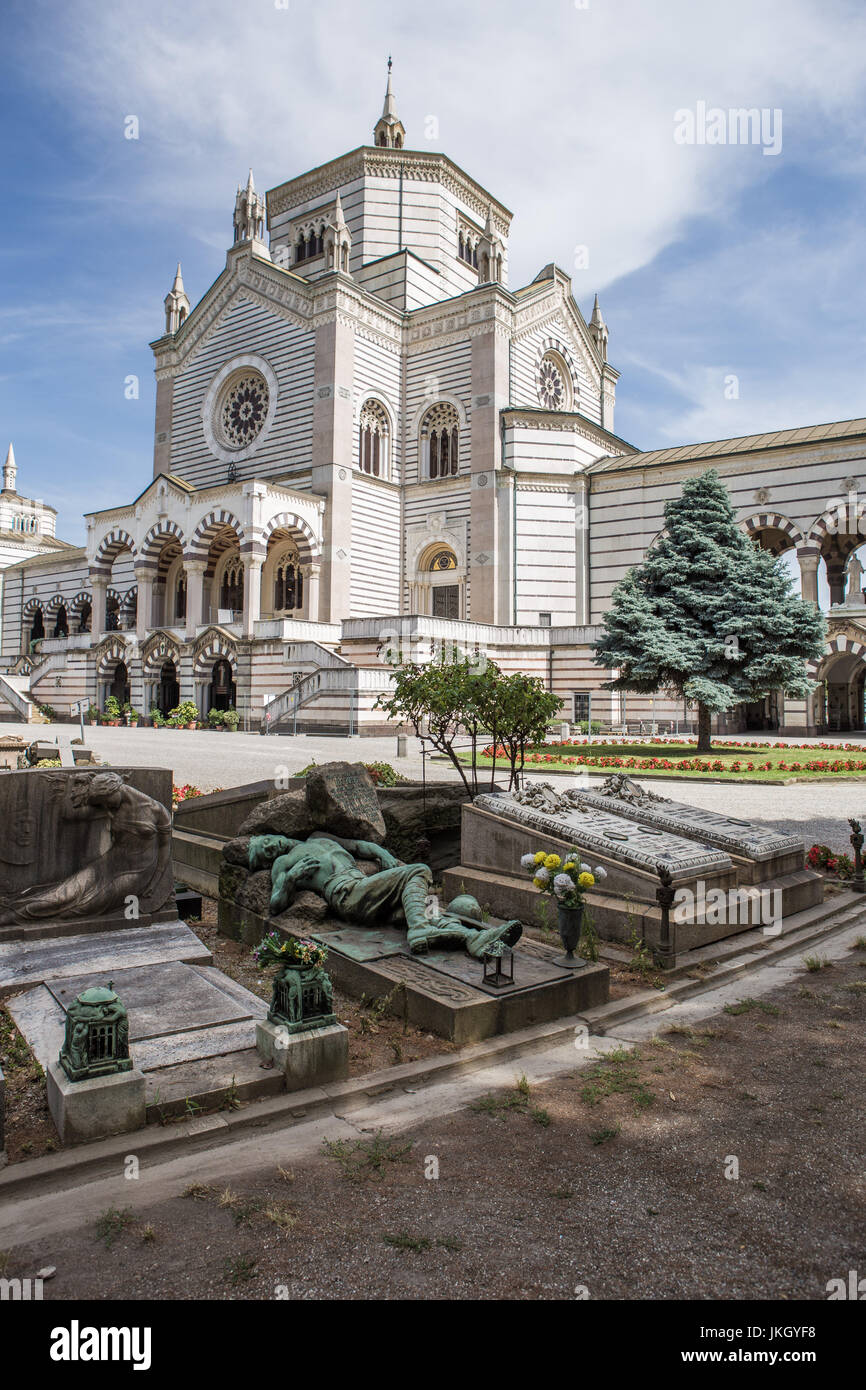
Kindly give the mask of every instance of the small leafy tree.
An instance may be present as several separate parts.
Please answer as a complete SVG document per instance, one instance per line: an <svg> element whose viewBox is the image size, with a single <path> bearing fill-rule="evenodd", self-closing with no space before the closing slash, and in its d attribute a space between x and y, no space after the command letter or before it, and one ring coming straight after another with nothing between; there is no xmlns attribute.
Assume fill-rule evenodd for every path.
<svg viewBox="0 0 866 1390"><path fill-rule="evenodd" d="M498 673L498 679L493 683L489 707L486 711L494 748L493 773L498 746L504 747L509 767L509 790L519 785L519 777L524 768L526 748L544 741L549 723L560 709L561 702L558 696L546 689L540 679L521 672L516 672L506 677Z"/></svg>
<svg viewBox="0 0 866 1390"><path fill-rule="evenodd" d="M393 670L393 691L378 697L376 704L392 719L409 725L418 737L426 726L426 736L437 750L449 758L471 797L478 794L477 747L484 730L484 714L490 699L490 685L498 673L492 663L480 665L474 656L451 659L447 653L441 652L428 664L405 663ZM458 741L469 736L472 756L468 768L459 758Z"/></svg>
<svg viewBox="0 0 866 1390"><path fill-rule="evenodd" d="M791 579L779 558L757 547L738 525L726 490L714 469L684 482L681 495L665 505L665 531L638 567L631 568L615 589L595 653L595 663L619 671L606 687L648 693L669 689L698 706L698 753L711 752L710 715L758 699L779 688L795 698L806 698L813 686L806 676L805 662L822 654L824 635L824 616L792 592Z"/></svg>
<svg viewBox="0 0 866 1390"><path fill-rule="evenodd" d="M426 725L426 736L451 762L472 797L479 793L478 757L481 743L492 741L493 757L489 775L489 787L494 784L498 748L504 747L510 770L509 786L514 786L523 767L526 747L544 740L548 723L560 707L560 698L544 688L540 680L520 672L505 677L493 661L480 664L475 656L452 660L442 655L427 665L408 663L395 668L393 691L375 702L389 717L410 725L418 737ZM468 766L459 759L459 741L468 738L470 755Z"/></svg>

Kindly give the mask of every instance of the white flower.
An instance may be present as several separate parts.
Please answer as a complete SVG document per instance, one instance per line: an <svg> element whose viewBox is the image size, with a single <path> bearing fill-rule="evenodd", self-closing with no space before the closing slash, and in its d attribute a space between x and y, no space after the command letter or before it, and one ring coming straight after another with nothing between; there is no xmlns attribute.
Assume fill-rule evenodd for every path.
<svg viewBox="0 0 866 1390"><path fill-rule="evenodd" d="M520 859L521 866L525 869L533 869L536 867L535 862L535 858L533 854L526 854Z"/></svg>
<svg viewBox="0 0 866 1390"><path fill-rule="evenodd" d="M537 866L534 877L539 883L548 884L550 877L549 871L543 866Z"/></svg>
<svg viewBox="0 0 866 1390"><path fill-rule="evenodd" d="M559 873L554 877L553 884L554 891L558 896L562 896L573 889L574 884L569 874Z"/></svg>
<svg viewBox="0 0 866 1390"><path fill-rule="evenodd" d="M586 863L581 862L580 867L580 872L584 873L592 873L593 871L590 866Z"/></svg>
<svg viewBox="0 0 866 1390"><path fill-rule="evenodd" d="M596 866L592 871L592 872L597 880L603 879L608 876L607 871L603 866Z"/></svg>

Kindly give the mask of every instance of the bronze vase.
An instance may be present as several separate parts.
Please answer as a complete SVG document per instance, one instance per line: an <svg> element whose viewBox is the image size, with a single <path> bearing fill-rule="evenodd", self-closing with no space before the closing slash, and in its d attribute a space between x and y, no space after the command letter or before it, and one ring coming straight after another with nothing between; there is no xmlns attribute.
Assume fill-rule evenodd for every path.
<svg viewBox="0 0 866 1390"><path fill-rule="evenodd" d="M561 966L573 969L580 967L585 963L574 954L579 944L583 919L583 906L569 907L560 904L557 909L559 934L566 954L555 962Z"/></svg>

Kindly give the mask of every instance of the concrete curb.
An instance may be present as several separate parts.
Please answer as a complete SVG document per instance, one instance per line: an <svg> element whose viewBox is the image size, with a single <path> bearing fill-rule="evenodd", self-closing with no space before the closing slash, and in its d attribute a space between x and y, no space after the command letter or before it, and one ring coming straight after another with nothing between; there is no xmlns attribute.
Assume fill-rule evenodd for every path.
<svg viewBox="0 0 866 1390"><path fill-rule="evenodd" d="M52 1155L8 1166L0 1172L0 1200L56 1191L120 1170L127 1155L135 1154L144 1167L198 1147L203 1149L228 1143L254 1129L273 1129L331 1112L336 1119L366 1105L371 1099L399 1089L409 1091L571 1040L579 1027L602 1037L638 1017L664 1011L690 997L713 990L797 952L815 940L828 939L853 926L860 911L866 916L866 901L843 904L830 920L796 930L759 953L736 957L703 978L673 980L666 991L649 990L587 1010L580 1014L466 1046L462 1052L394 1066L350 1080L268 1098L240 1110L204 1115L169 1126L150 1126L134 1133L107 1138Z"/></svg>

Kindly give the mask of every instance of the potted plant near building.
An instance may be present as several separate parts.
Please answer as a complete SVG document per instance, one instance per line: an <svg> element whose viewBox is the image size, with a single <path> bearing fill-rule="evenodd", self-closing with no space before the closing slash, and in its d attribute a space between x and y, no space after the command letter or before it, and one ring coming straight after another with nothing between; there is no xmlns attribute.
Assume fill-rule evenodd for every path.
<svg viewBox="0 0 866 1390"><path fill-rule="evenodd" d="M90 704L87 711L87 718L90 726L96 726L99 722L100 712L98 708L95 704Z"/></svg>
<svg viewBox="0 0 866 1390"><path fill-rule="evenodd" d="M104 723L112 727L119 727L121 720L121 707L119 702L115 696L109 695L106 699L104 709Z"/></svg>
<svg viewBox="0 0 866 1390"><path fill-rule="evenodd" d="M166 720L160 709L156 706L152 706L149 711L152 728L157 729L165 727Z"/></svg>
<svg viewBox="0 0 866 1390"><path fill-rule="evenodd" d="M233 706L224 711L223 727L226 731L233 732L237 730L240 719L240 714Z"/></svg>
<svg viewBox="0 0 866 1390"><path fill-rule="evenodd" d="M132 727L136 727L140 718L140 713L127 702L123 705L122 710L126 725Z"/></svg>
<svg viewBox="0 0 866 1390"><path fill-rule="evenodd" d="M198 719L198 710L194 702L187 700L179 703L169 714L169 725L174 728L195 729Z"/></svg>
<svg viewBox="0 0 866 1390"><path fill-rule="evenodd" d="M225 711L213 708L208 712L207 719L207 724L209 729L216 731L224 728L224 719Z"/></svg>

